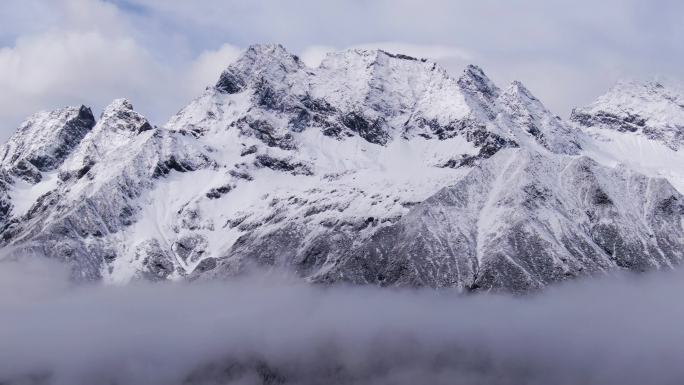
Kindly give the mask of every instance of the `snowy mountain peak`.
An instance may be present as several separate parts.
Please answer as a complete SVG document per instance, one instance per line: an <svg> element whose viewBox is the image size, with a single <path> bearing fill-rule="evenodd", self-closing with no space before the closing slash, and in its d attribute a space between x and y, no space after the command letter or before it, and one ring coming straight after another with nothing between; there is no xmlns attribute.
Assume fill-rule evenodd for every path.
<svg viewBox="0 0 684 385"><path fill-rule="evenodd" d="M684 96L679 92L656 82L649 82L621 81L587 107L574 109L570 118L582 126L613 130L620 132L630 132L658 141L675 150L684 146Z"/></svg>
<svg viewBox="0 0 684 385"><path fill-rule="evenodd" d="M555 153L568 154L580 154L581 132L554 115L519 81L513 81L500 95L497 101L504 114L498 118L502 125L516 128L512 131L521 143L527 142L531 138L538 144Z"/></svg>
<svg viewBox="0 0 684 385"><path fill-rule="evenodd" d="M112 113L119 110L134 110L134 108L130 101L124 98L117 98L119 99L114 99L104 110L104 114L111 113Z"/></svg>
<svg viewBox="0 0 684 385"><path fill-rule="evenodd" d="M276 82L281 81L287 74L295 72L305 67L304 63L295 55L291 54L281 44L259 44L251 46L233 63L222 73L216 85L217 89L222 92L232 94L242 91L245 86L255 81L263 80Z"/></svg>
<svg viewBox="0 0 684 385"><path fill-rule="evenodd" d="M494 83L484 72L480 67L471 64L466 67L461 75L457 80L457 84L467 101L469 106L484 116L489 120L493 119L497 114L496 100L500 94L500 89Z"/></svg>
<svg viewBox="0 0 684 385"><path fill-rule="evenodd" d="M235 62L231 67L239 67L242 71L251 70L264 71L275 65L282 66L289 70L296 70L302 68L303 64L297 56L289 52L281 44L256 44L249 47Z"/></svg>
<svg viewBox="0 0 684 385"><path fill-rule="evenodd" d="M510 96L524 100L530 102L540 103L538 99L525 87L523 83L517 80L513 80L510 84L504 91L503 93Z"/></svg>
<svg viewBox="0 0 684 385"><path fill-rule="evenodd" d="M144 116L135 111L133 105L127 99L119 98L121 99L116 99L105 108L100 119L98 126L104 129L108 129L118 131L138 133L153 129L151 125Z"/></svg>
<svg viewBox="0 0 684 385"><path fill-rule="evenodd" d="M25 180L37 182L42 179L40 172L55 170L66 158L95 124L95 119L90 108L83 106L78 107L67 107L51 111L38 112L22 123L17 131L2 148L0 155L2 168L9 169L11 173Z"/></svg>
<svg viewBox="0 0 684 385"><path fill-rule="evenodd" d="M498 87L491 81L480 67L470 64L464 70L461 76L459 77L458 82L462 89L471 93L480 93L492 101L499 95L500 91Z"/></svg>
<svg viewBox="0 0 684 385"><path fill-rule="evenodd" d="M519 81L512 81L500 94L498 100L501 103L505 106L523 109L528 113L532 115L549 115L551 114L541 101L537 98Z"/></svg>

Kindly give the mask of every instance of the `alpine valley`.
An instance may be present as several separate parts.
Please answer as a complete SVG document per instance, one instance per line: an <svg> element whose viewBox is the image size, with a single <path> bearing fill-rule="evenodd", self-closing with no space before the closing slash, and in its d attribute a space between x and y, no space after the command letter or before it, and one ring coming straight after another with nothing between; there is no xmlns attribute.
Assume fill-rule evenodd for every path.
<svg viewBox="0 0 684 385"><path fill-rule="evenodd" d="M677 268L684 255L684 96L657 83L622 82L587 107L576 108L567 121L554 115L518 81L499 89L478 66L469 66L456 78L431 61L382 51L354 50L328 54L318 68L310 68L279 45L253 45L221 74L217 82L161 126L154 126L125 99L114 100L97 119L86 105L38 113L28 118L0 151L0 245L6 253L45 255L71 264L74 280L124 282L141 279L162 280L228 278L256 268L287 269L308 282L411 287L454 288L464 291L503 291L521 293L570 279L622 270L637 272Z"/></svg>

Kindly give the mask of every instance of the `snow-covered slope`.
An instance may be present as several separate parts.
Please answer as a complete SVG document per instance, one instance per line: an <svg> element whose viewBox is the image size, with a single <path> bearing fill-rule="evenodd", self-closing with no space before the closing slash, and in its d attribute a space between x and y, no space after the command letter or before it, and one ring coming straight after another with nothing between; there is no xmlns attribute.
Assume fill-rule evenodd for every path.
<svg viewBox="0 0 684 385"><path fill-rule="evenodd" d="M674 267L682 259L684 197L645 162L628 166L602 141L593 137L593 128L580 128L553 115L518 81L501 90L478 67L469 66L456 79L431 61L379 51L353 50L329 54L318 68L309 68L279 45L255 45L222 73L218 81L159 128L153 126L125 100L115 100L98 119L76 134L48 167L33 170L29 179L17 172L18 152L27 157L49 153L55 127L66 127L64 112L52 112L45 122L36 118L9 141L2 164L3 244L19 251L33 250L74 263L75 277L122 282L140 278L161 279L228 277L255 266L288 268L312 282L343 282L525 291L571 277L622 268L636 270Z"/></svg>

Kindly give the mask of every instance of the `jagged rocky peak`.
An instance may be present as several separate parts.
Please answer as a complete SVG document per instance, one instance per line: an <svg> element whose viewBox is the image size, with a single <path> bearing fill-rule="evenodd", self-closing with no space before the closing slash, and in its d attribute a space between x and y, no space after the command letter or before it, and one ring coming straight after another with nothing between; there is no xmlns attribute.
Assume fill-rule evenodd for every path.
<svg viewBox="0 0 684 385"><path fill-rule="evenodd" d="M146 118L142 115L134 110L133 105L126 99L120 98L122 99L116 99L105 108L100 119L100 127L115 131L139 133L150 130L153 128Z"/></svg>
<svg viewBox="0 0 684 385"><path fill-rule="evenodd" d="M216 89L222 92L231 94L240 92L251 82L257 80L275 81L282 80L289 73L295 72L305 67L303 63L297 56L290 53L280 44L258 44L251 46L233 63L222 73L216 85Z"/></svg>
<svg viewBox="0 0 684 385"><path fill-rule="evenodd" d="M95 126L95 119L90 108L83 106L78 107L67 107L51 111L45 111L34 114L21 124L17 131L2 148L2 167L15 175L30 182L37 182L41 180L41 172L51 171L57 168L76 147L84 137Z"/></svg>
<svg viewBox="0 0 684 385"><path fill-rule="evenodd" d="M484 72L480 67L470 64L464 70L462 74L458 79L458 83L462 90L471 94L480 94L487 98L488 102L492 102L499 96L500 90L488 76Z"/></svg>
<svg viewBox="0 0 684 385"><path fill-rule="evenodd" d="M516 128L515 132L519 140L521 132L533 137L536 142L552 152L566 154L580 154L580 132L554 115L519 81L513 81L500 95L498 99L501 111L504 113L503 124Z"/></svg>
<svg viewBox="0 0 684 385"><path fill-rule="evenodd" d="M541 104L541 102L527 89L523 83L517 80L513 80L510 84L504 91L503 94L509 97L518 99L523 101L529 103Z"/></svg>
<svg viewBox="0 0 684 385"><path fill-rule="evenodd" d="M684 146L684 97L681 92L666 86L658 82L649 82L621 81L590 105L586 107L574 109L571 115L571 120L585 127L615 130L621 132L632 132L644 135L650 139L659 141L671 148L676 150Z"/></svg>
<svg viewBox="0 0 684 385"><path fill-rule="evenodd" d="M513 80L499 95L498 100L500 104L508 109L514 107L518 107L522 108L531 114L539 116L546 115L551 115L551 113L539 99L521 82L517 80Z"/></svg>

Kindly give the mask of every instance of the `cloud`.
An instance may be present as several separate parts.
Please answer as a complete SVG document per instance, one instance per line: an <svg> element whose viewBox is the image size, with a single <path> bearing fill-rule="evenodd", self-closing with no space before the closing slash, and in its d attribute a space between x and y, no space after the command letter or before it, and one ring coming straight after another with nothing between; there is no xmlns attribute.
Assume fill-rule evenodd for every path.
<svg viewBox="0 0 684 385"><path fill-rule="evenodd" d="M7 124L0 132L3 139L10 135L21 120L40 109L52 109L70 105L86 104L100 110L115 98L124 97L129 98L135 106L156 124L161 124L208 85L213 84L221 72L240 53L239 49L227 44L214 51L205 51L195 59L182 66L169 66L133 39L127 36L107 35L97 31L76 32L72 31L52 31L48 33L20 38L14 46L0 49L0 87L3 91L0 95L0 122Z"/></svg>
<svg viewBox="0 0 684 385"><path fill-rule="evenodd" d="M463 297L448 291L397 290L372 288L309 286L277 274L256 275L229 282L177 283L74 287L64 282L65 275L53 273L56 266L40 267L40 262L27 260L1 264L0 325L0 383L80 384L101 383L124 384L248 384L265 382L286 384L345 383L384 384L572 384L629 385L677 383L684 375L679 359L684 353L684 307L676 297L684 288L682 274L661 273L636 277L605 278L593 281L577 282L526 298L482 295ZM32 287L33 295L21 295L26 287Z"/></svg>

